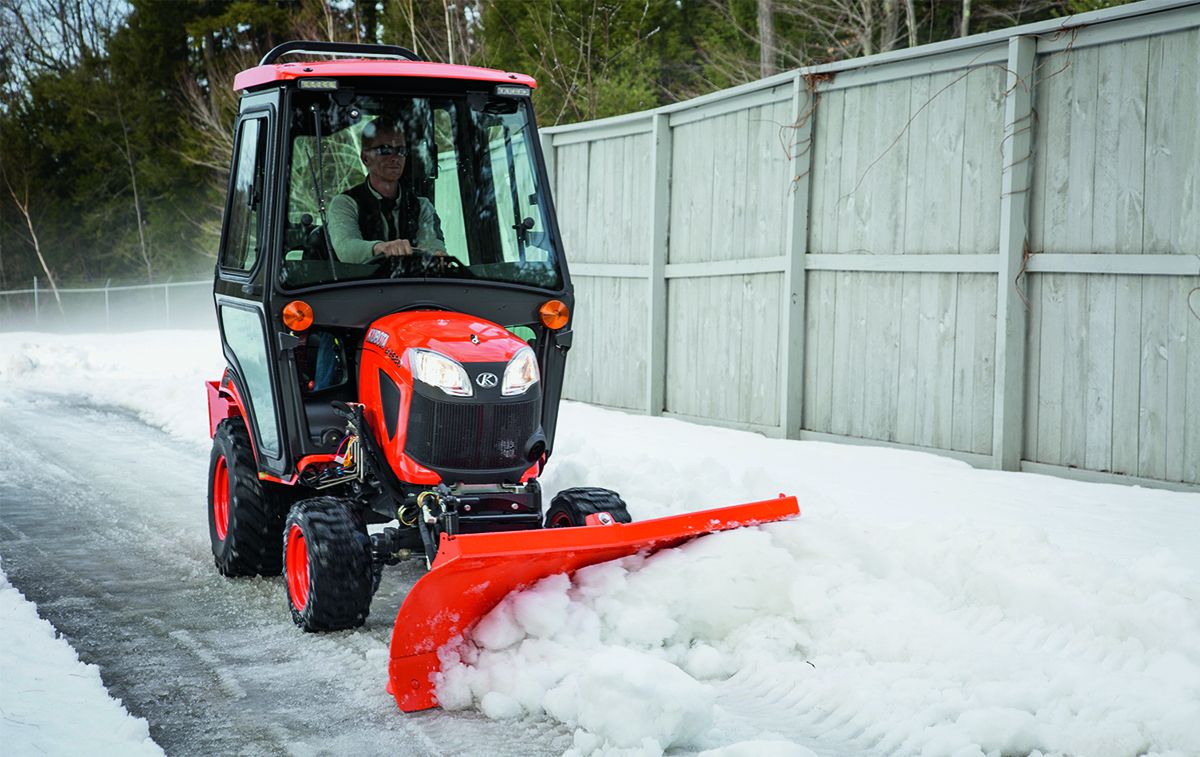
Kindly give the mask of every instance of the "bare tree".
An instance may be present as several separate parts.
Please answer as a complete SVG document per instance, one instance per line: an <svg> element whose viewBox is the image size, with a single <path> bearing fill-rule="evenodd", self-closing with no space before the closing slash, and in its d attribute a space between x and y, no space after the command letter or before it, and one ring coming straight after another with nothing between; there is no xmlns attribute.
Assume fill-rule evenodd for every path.
<svg viewBox="0 0 1200 757"><path fill-rule="evenodd" d="M962 0L962 15L959 37L965 37L969 35L971 12L971 0Z"/></svg>
<svg viewBox="0 0 1200 757"><path fill-rule="evenodd" d="M905 0L905 12L908 46L914 48L917 44L916 21L916 13L914 5L914 0Z"/></svg>
<svg viewBox="0 0 1200 757"><path fill-rule="evenodd" d="M880 40L880 51L885 52L893 49L900 40L898 32L899 12L898 0L883 0L883 13L882 34Z"/></svg>
<svg viewBox="0 0 1200 757"><path fill-rule="evenodd" d="M775 56L776 49L773 0L757 0L757 15L760 56L760 77L765 78L776 73Z"/></svg>
<svg viewBox="0 0 1200 757"><path fill-rule="evenodd" d="M102 51L108 36L126 14L128 5L122 0L0 0L0 49L21 51L9 61L14 73L26 81L34 72L47 70L61 72L74 68L87 58Z"/></svg>
<svg viewBox="0 0 1200 757"><path fill-rule="evenodd" d="M814 33L827 55L806 55L807 60L842 59L863 56L894 49L900 40L898 25L898 8L896 0L787 0L778 6L780 14L795 18ZM910 13L910 42L912 38L912 18ZM913 0L907 0L910 9Z"/></svg>
<svg viewBox="0 0 1200 757"><path fill-rule="evenodd" d="M133 199L133 206L139 241L139 248L141 260L145 268L147 280L151 280L153 272L150 250L146 236L136 169L133 151L130 144L128 124L122 105L119 94L115 99L116 113L122 132L122 142L115 145L125 161L129 173Z"/></svg>
<svg viewBox="0 0 1200 757"><path fill-rule="evenodd" d="M61 313L62 305L56 281L43 255L30 208L29 176L22 176L20 191L14 187L7 171L4 166L0 164L0 174L3 178L11 198L19 211L25 223L38 262L49 283Z"/></svg>

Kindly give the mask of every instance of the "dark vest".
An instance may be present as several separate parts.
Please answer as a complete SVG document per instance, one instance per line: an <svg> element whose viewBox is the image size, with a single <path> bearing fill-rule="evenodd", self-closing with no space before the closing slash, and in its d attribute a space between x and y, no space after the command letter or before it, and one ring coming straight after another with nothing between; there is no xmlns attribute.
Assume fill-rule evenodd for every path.
<svg viewBox="0 0 1200 757"><path fill-rule="evenodd" d="M358 216L359 227L363 239L389 241L379 199L371 191L366 181L342 193L354 199L359 209ZM402 187L397 200L399 208L398 238L412 241L416 239L420 221L420 201L413 192L405 192Z"/></svg>

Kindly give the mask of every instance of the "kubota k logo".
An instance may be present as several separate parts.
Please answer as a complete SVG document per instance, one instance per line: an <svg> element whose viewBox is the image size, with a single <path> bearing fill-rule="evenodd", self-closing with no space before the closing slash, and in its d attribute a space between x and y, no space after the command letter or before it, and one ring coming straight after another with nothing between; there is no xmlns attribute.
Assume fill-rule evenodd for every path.
<svg viewBox="0 0 1200 757"><path fill-rule="evenodd" d="M498 377L493 373L485 372L479 374L476 378L476 383L483 389L494 388L498 383Z"/></svg>

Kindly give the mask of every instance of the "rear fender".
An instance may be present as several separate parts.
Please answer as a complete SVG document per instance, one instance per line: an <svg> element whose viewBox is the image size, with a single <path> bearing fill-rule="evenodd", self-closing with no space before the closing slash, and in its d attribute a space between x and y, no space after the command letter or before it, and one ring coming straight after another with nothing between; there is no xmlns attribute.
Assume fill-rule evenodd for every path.
<svg viewBox="0 0 1200 757"><path fill-rule="evenodd" d="M210 428L210 439L214 436L217 427L221 421L231 417L245 417L243 406L235 384L233 383L230 372L226 370L220 381L206 381Z"/></svg>

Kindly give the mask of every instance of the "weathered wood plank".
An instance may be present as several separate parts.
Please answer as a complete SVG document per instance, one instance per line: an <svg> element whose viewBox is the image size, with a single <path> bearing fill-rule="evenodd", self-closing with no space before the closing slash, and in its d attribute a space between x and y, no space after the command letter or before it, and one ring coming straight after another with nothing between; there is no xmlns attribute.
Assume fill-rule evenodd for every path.
<svg viewBox="0 0 1200 757"><path fill-rule="evenodd" d="M1066 344L1066 327L1067 321L1063 274L1047 274L1040 277L1042 286L1041 311L1041 343L1040 376L1038 390L1038 453L1037 462L1061 464L1062 454L1064 382L1063 378Z"/></svg>
<svg viewBox="0 0 1200 757"><path fill-rule="evenodd" d="M1116 282L1116 295L1114 321L1114 364L1119 367L1113 375L1112 471L1119 474L1138 475L1138 464L1141 362L1141 332L1143 285L1150 278L1137 276L1118 276Z"/></svg>
<svg viewBox="0 0 1200 757"><path fill-rule="evenodd" d="M591 353L590 324L593 320L591 303L595 301L594 290L594 280L590 279L574 280L576 301L574 311L573 340L564 377L563 396L569 399L584 401L591 401L591 370L593 362ZM558 148L564 150L569 148Z"/></svg>
<svg viewBox="0 0 1200 757"><path fill-rule="evenodd" d="M919 357L917 380L917 445L946 448L951 447L951 425L953 414L954 335L956 310L957 274L932 274L921 276L921 313Z"/></svg>
<svg viewBox="0 0 1200 757"><path fill-rule="evenodd" d="M972 290L968 278L961 274L956 276L959 293L956 304L953 359L951 432L951 449L963 451L972 451L975 434L974 424L975 416L974 412L975 396L976 330L975 305L971 299Z"/></svg>
<svg viewBox="0 0 1200 757"><path fill-rule="evenodd" d="M1048 94L1048 110L1039 112L1039 128L1038 160L1045 163L1045 181L1044 192L1041 196L1043 211L1042 247L1035 250L1060 253L1077 251L1071 245L1069 224L1072 197L1071 188L1071 138L1077 115L1073 108L1076 95L1074 77L1072 70L1074 50L1050 56L1039 72L1038 89Z"/></svg>
<svg viewBox="0 0 1200 757"><path fill-rule="evenodd" d="M996 67L986 66L971 70L965 81L966 90L961 203L957 251L966 254L995 254L998 250L999 241L1002 150L997 138L1004 131L1004 72Z"/></svg>
<svg viewBox="0 0 1200 757"><path fill-rule="evenodd" d="M1200 418L1188 416L1186 388L1189 348L1196 349L1187 342L1188 320L1195 317L1187 309L1186 305L1188 293L1194 285L1195 279L1164 280L1168 290L1166 300L1166 388L1167 404L1165 422L1164 478L1174 481L1184 481L1184 454L1186 426L1189 422L1194 423L1200 422Z"/></svg>
<svg viewBox="0 0 1200 757"><path fill-rule="evenodd" d="M1168 409L1167 387L1168 335L1169 316L1167 310L1169 280L1155 277L1143 279L1143 290L1141 316L1141 366L1138 461L1138 475L1153 478L1164 478L1166 470L1166 429Z"/></svg>
<svg viewBox="0 0 1200 757"><path fill-rule="evenodd" d="M1098 49L1098 93L1094 166L1095 201L1092 227L1093 253L1142 253L1144 210L1147 76L1149 48L1148 39L1137 39Z"/></svg>
<svg viewBox="0 0 1200 757"><path fill-rule="evenodd" d="M1086 319L1087 350L1086 355L1086 379L1084 420L1086 440L1083 467L1099 471L1111 471L1112 465L1113 403L1114 370L1129 370L1128 366L1118 366L1115 362L1115 318L1117 277L1108 275L1085 276L1087 286Z"/></svg>
<svg viewBox="0 0 1200 757"><path fill-rule="evenodd" d="M835 317L830 429L832 433L849 434L850 424L850 366L852 354L854 349L852 324L857 294L851 273L838 273L835 306Z"/></svg>
<svg viewBox="0 0 1200 757"><path fill-rule="evenodd" d="M705 138L712 143L706 154L711 155L707 180L711 183L711 202L706 213L707 231L696 252L699 260L726 260L740 256L733 248L734 244L731 223L733 206L737 199L733 195L733 185L738 174L759 170L759 166L741 165L729 155L729 150L740 150L745 144L736 142L737 136L735 129L738 113L718 116L708 121L699 122L695 125L705 132Z"/></svg>
<svg viewBox="0 0 1200 757"><path fill-rule="evenodd" d="M918 274L904 273L898 275L901 283L901 304L899 312L900 328L900 347L896 398L897 418L894 442L917 444L918 372L919 368L921 324L922 320L920 286L923 276Z"/></svg>
<svg viewBox="0 0 1200 757"><path fill-rule="evenodd" d="M1065 320L1064 327L1065 346L1063 355L1062 432L1060 463L1070 467L1081 467L1084 463L1086 450L1087 412L1088 358L1093 348L1086 326L1087 320L1086 306L1088 277L1080 275L1063 275L1063 294Z"/></svg>
<svg viewBox="0 0 1200 757"><path fill-rule="evenodd" d="M1059 245L1057 251L1071 253L1088 253L1094 250L1092 235L1094 208L1094 185L1093 176L1096 163L1110 156L1099 158L1096 151L1097 109L1097 81L1098 47L1072 51L1070 55L1070 67L1062 75L1071 77L1070 100L1058 104L1069 114L1069 132L1066 136L1068 150L1065 165L1068 178L1065 184L1065 225L1054 232Z"/></svg>
<svg viewBox="0 0 1200 757"><path fill-rule="evenodd" d="M850 333L849 366L847 374L848 386L848 433L859 438L865 435L864 423L866 376L868 369L867 355L869 347L868 340L868 332L869 295L864 273L851 273L850 280L853 293L852 308L850 315Z"/></svg>
<svg viewBox="0 0 1200 757"><path fill-rule="evenodd" d="M805 428L812 430L830 432L833 399L834 349L837 274L830 272L809 274L810 288L810 297L808 301L809 318L815 320L815 338L807 342L806 370L811 365L814 378L811 383L806 381L805 399L806 403Z"/></svg>
<svg viewBox="0 0 1200 757"><path fill-rule="evenodd" d="M810 221L809 252L830 254L838 251L837 240L838 218L837 212L840 189L842 146L844 135L844 124L843 119L846 91L823 93L816 107L815 135L812 174L813 191Z"/></svg>
<svg viewBox="0 0 1200 757"><path fill-rule="evenodd" d="M913 81L910 112L915 114L908 135L908 143L914 150L908 162L903 252L917 254L946 254L959 252L964 157L963 153L967 86L965 82L968 71L952 71Z"/></svg>
<svg viewBox="0 0 1200 757"><path fill-rule="evenodd" d="M560 228L564 238L564 243L571 259L583 262L588 260L586 247L587 231L587 213L586 190L587 184L589 148L587 144L557 148L558 185L561 189L557 207Z"/></svg>
<svg viewBox="0 0 1200 757"><path fill-rule="evenodd" d="M993 449L995 365L997 323L995 290L996 286L995 276L973 275L959 277L968 281L971 288L969 299L975 304L974 315L976 322L976 357L974 361L975 402L973 406L974 420L974 434L972 451L983 454L991 454ZM1024 335L1018 335L1018 339L1024 339Z"/></svg>
<svg viewBox="0 0 1200 757"><path fill-rule="evenodd" d="M1183 480L1192 483L1200 483L1200 422L1196 421L1200 413L1200 316L1195 315L1200 313L1200 277L1194 277L1184 283L1186 294L1185 298L1188 350L1186 385L1185 415L1184 462Z"/></svg>
<svg viewBox="0 0 1200 757"><path fill-rule="evenodd" d="M835 200L834 208L837 226L836 237L838 246L831 252L861 251L861 189L856 191L861 172L870 161L872 157L864 157L865 148L862 132L864 123L869 116L866 107L868 100L868 88L856 88L846 92L844 106L847 116L843 123L843 136L839 169L839 193Z"/></svg>
<svg viewBox="0 0 1200 757"><path fill-rule="evenodd" d="M1197 134L1200 115L1200 29L1151 38L1150 47L1145 168L1146 186L1144 244L1145 252L1195 254L1200 247L1200 190L1196 185L1200 174L1200 138Z"/></svg>
<svg viewBox="0 0 1200 757"><path fill-rule="evenodd" d="M779 369L779 363L784 357L778 349L780 335L778 315L784 306L783 274L761 274L746 277L750 282L746 297L754 303L751 320L745 322L743 329L743 339L748 331L753 331L750 365L755 366L755 372L747 378L751 385L752 401L744 420L751 423L770 425L780 424L782 420L780 394L792 390L781 382L782 373Z"/></svg>
<svg viewBox="0 0 1200 757"><path fill-rule="evenodd" d="M1044 274L1025 276L1027 284L1026 293L1029 305L1028 320L1026 334L1026 357L1024 403L1023 446L1023 459L1036 461L1040 459L1039 437L1039 390L1041 378L1041 334L1043 319L1043 309L1041 305L1043 297L1042 283Z"/></svg>
<svg viewBox="0 0 1200 757"><path fill-rule="evenodd" d="M909 162L907 137L911 128L908 122L913 108L910 82L901 80L878 85L872 97L872 116L875 120L874 128L864 128L862 133L868 148L868 161L860 170L863 221L860 247L876 254L901 253L904 245L907 171ZM958 138L961 146L961 124Z"/></svg>
<svg viewBox="0 0 1200 757"><path fill-rule="evenodd" d="M862 437L891 441L895 435L896 417L896 380L899 361L900 323L897 316L900 312L900 280L893 274L864 273L860 274L866 287L868 315L866 325L868 337L864 352L867 364L864 373L865 384L864 399L864 421Z"/></svg>
<svg viewBox="0 0 1200 757"><path fill-rule="evenodd" d="M668 350L668 409L675 412L697 414L701 406L697 394L699 377L694 369L696 364L695 353L705 341L706 335L702 334L701 320L698 315L699 281L683 281L677 282L668 280L668 304L671 325L680 325L678 338L674 340ZM673 402L671 391L676 388Z"/></svg>

